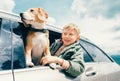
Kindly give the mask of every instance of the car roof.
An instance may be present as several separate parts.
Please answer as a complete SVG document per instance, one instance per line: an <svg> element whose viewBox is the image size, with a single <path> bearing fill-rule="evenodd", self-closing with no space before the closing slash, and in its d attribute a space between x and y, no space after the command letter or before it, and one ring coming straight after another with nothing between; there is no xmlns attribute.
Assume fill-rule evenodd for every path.
<svg viewBox="0 0 120 81"><path fill-rule="evenodd" d="M16 14L14 13L1 10L0 11L0 17L3 18L9 19L13 21L20 22L22 22L20 17L19 14ZM57 32L60 32L61 34L61 28L57 28L59 27L53 25L47 24L48 27L46 27L50 30L53 30Z"/></svg>

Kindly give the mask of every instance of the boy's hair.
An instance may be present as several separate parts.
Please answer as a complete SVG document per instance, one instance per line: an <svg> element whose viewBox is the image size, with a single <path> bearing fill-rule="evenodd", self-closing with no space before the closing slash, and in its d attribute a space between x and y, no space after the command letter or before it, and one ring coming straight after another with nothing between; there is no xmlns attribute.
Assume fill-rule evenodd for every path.
<svg viewBox="0 0 120 81"><path fill-rule="evenodd" d="M71 29L75 31L77 34L78 35L80 35L80 30L78 26L76 25L78 24L70 23L66 25L63 27L63 30L67 29Z"/></svg>

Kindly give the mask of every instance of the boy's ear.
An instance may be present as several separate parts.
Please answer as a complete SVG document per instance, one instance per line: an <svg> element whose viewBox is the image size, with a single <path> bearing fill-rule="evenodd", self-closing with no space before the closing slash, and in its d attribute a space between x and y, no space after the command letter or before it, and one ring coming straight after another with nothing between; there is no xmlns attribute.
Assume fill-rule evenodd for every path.
<svg viewBox="0 0 120 81"><path fill-rule="evenodd" d="M80 38L80 36L77 36L77 42Z"/></svg>

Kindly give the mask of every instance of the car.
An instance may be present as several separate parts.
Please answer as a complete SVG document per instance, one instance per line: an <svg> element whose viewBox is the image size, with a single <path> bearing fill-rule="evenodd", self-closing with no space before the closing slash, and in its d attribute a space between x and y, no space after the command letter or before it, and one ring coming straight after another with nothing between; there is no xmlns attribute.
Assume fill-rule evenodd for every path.
<svg viewBox="0 0 120 81"><path fill-rule="evenodd" d="M82 74L75 78L69 76L65 74L61 71L59 65L57 69L53 69L48 66L42 66L42 65L31 67L33 68L26 67L24 53L24 43L26 35L27 30L22 26L24 26L18 14L13 13L5 11L0 10L0 80L3 81L29 81L33 80L38 81L120 81L120 66L107 54L100 48L89 40L83 36L82 36L80 40L80 44L83 50L84 56L85 66L85 70ZM57 39L61 37L61 29L49 24L47 24L47 27L49 31L50 36L50 44L56 40L54 39ZM25 31L22 31L23 30Z"/></svg>

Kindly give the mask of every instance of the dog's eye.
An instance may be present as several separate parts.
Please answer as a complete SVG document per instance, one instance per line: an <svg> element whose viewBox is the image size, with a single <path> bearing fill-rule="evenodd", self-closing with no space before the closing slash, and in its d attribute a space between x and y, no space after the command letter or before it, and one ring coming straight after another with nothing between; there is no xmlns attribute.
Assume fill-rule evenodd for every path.
<svg viewBox="0 0 120 81"><path fill-rule="evenodd" d="M30 12L33 12L35 10L31 9Z"/></svg>

